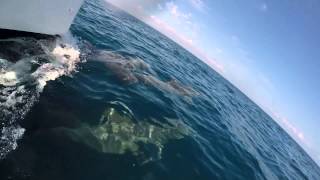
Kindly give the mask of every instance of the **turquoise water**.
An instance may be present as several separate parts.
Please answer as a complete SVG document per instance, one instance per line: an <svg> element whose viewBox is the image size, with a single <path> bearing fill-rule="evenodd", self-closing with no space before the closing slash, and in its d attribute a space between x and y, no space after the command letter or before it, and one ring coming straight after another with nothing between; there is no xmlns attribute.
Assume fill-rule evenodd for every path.
<svg viewBox="0 0 320 180"><path fill-rule="evenodd" d="M75 53L80 51L80 61L63 62L58 65L50 56L40 57L44 52L24 54L22 65L18 66L16 62L0 61L4 79L0 82L1 94L0 98L2 130L0 170L0 179L126 179L285 179L320 179L320 169L296 142L290 136L253 102L216 72L187 51L169 39L140 21L118 9L102 1L87 1L83 6L70 30L73 38L64 41L72 44L72 52L64 59L71 60ZM25 42L39 44L39 40L21 39ZM40 45L52 43L45 41L41 41ZM19 78L11 78L14 72ZM54 76L58 71L60 76ZM25 75L20 78L19 73Z"/></svg>

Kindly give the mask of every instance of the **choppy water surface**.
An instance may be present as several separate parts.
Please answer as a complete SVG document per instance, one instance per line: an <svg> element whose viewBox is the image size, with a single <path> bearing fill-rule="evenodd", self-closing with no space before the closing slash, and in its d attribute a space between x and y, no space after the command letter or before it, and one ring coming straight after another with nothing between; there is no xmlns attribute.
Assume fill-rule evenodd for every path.
<svg viewBox="0 0 320 180"><path fill-rule="evenodd" d="M175 43L138 20L102 1L89 1L84 4L71 28L71 33L60 38L35 39L31 37L6 39L0 41L0 114L1 120L0 159L0 179L167 179L320 179L320 169L301 148L266 114L236 88L198 59Z"/></svg>

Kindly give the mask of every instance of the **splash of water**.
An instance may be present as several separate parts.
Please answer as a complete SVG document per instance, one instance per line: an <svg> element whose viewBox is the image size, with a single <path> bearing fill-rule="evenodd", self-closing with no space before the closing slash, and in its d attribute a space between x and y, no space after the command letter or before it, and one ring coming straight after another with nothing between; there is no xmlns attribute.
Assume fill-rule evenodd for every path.
<svg viewBox="0 0 320 180"><path fill-rule="evenodd" d="M32 38L16 38L4 40L2 41L11 42L7 45L29 43L32 47L29 48L40 47L39 51L31 56L27 53L22 55L22 58L12 62L6 59L0 59L0 139L0 159L5 157L8 153L17 147L17 141L22 137L25 130L18 125L17 122L25 117L26 114L39 98L41 93L46 85L48 81L52 81L64 75L69 75L76 71L76 66L80 61L80 52L74 39L68 34L53 41L44 39L40 40L36 40ZM16 47L8 47L12 49Z"/></svg>

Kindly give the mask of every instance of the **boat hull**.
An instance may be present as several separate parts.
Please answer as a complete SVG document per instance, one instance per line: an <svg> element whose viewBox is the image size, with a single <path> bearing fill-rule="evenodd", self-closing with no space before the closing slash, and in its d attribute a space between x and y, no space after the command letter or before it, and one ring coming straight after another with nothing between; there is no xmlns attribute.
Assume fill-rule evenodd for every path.
<svg viewBox="0 0 320 180"><path fill-rule="evenodd" d="M62 34L67 32L73 20L81 6L84 0L0 0L0 28L5 29L45 34L52 35Z"/></svg>

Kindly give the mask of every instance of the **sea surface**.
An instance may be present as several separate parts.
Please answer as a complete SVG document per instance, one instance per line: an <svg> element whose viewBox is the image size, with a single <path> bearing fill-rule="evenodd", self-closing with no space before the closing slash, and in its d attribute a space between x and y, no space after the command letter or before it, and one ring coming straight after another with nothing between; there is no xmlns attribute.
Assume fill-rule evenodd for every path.
<svg viewBox="0 0 320 180"><path fill-rule="evenodd" d="M0 40L0 179L61 180L83 180L130 179L157 180L170 179L177 180L250 179L287 179L298 180L303 179L320 180L320 169L306 153L277 123L246 96L206 64L168 38L137 19L103 1L85 1L69 32L61 37L49 38L22 37Z"/></svg>

